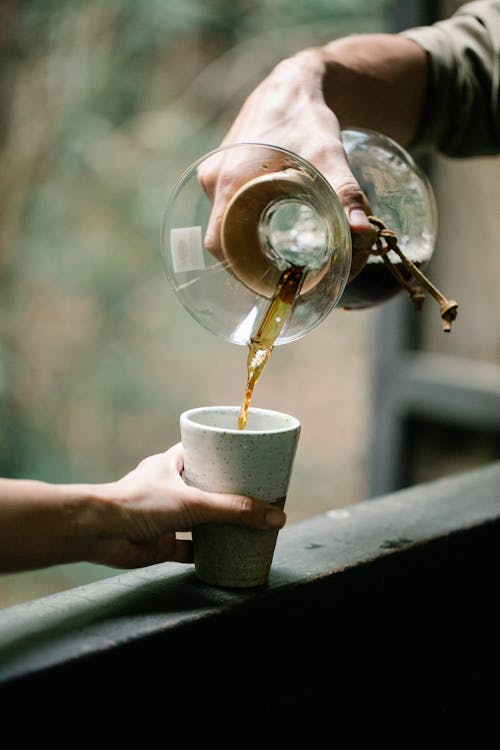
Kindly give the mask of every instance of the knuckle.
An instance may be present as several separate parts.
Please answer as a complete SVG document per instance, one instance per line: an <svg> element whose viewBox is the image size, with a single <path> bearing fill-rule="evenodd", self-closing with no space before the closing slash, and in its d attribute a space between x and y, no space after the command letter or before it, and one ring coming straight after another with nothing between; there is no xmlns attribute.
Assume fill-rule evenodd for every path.
<svg viewBox="0 0 500 750"><path fill-rule="evenodd" d="M208 165L201 165L197 171L198 180L202 188L210 198L215 193L217 181L217 170Z"/></svg>
<svg viewBox="0 0 500 750"><path fill-rule="evenodd" d="M353 180L347 179L336 185L335 189L342 202L351 205L356 205L362 208L364 205L364 195L358 183Z"/></svg>
<svg viewBox="0 0 500 750"><path fill-rule="evenodd" d="M247 517L252 515L254 510L254 505L253 501L249 498L244 496L238 496L235 500L234 507L237 515Z"/></svg>

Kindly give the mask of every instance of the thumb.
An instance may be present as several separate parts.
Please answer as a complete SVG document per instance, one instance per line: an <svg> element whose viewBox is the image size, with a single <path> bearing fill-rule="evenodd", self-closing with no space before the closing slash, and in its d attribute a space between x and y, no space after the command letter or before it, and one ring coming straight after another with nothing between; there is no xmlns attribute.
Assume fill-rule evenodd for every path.
<svg viewBox="0 0 500 750"><path fill-rule="evenodd" d="M368 258L370 249L376 239L376 230L367 218L372 212L368 199L350 169L344 150L335 160L334 165L325 174L326 179L330 182L342 205L348 220L352 238L352 259L350 279L354 278L363 268Z"/></svg>
<svg viewBox="0 0 500 750"><path fill-rule="evenodd" d="M368 200L350 168L344 151L342 150L329 165L329 169L323 174L331 185L339 198L347 217L352 231L357 232L366 231L372 228L367 216L371 214L371 209Z"/></svg>
<svg viewBox="0 0 500 750"><path fill-rule="evenodd" d="M192 499L188 506L188 511L194 526L206 523L224 523L262 530L276 530L282 528L286 522L286 515L282 509L286 498L282 498L272 503L268 503L242 495L211 492L190 488L193 492Z"/></svg>

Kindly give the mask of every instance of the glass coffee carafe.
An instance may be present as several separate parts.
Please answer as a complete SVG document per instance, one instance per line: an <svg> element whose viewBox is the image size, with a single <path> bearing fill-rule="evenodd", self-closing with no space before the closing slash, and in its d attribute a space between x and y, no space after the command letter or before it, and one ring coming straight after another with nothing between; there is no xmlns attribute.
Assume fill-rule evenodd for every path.
<svg viewBox="0 0 500 750"><path fill-rule="evenodd" d="M416 303L421 304L424 286L440 303L446 331L456 315L457 303L445 299L421 272L433 253L437 231L436 204L430 182L409 154L390 139L372 131L351 128L341 132L350 167L368 199L374 235L365 237L366 261L361 271L351 279L352 254L359 237L351 234L345 213L336 192L314 166L288 150L260 143L240 143L216 149L192 164L180 177L171 194L164 215L162 229L162 251L170 286L190 314L206 329L232 343L246 345L257 339L268 348L301 338L318 325L335 307L359 309L379 304L406 288ZM217 190L223 190L223 199L206 187L205 175L218 172Z"/></svg>

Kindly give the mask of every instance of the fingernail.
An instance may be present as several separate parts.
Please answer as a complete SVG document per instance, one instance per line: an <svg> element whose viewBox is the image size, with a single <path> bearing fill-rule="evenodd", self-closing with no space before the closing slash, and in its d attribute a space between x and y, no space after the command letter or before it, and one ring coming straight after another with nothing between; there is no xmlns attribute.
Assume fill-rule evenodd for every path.
<svg viewBox="0 0 500 750"><path fill-rule="evenodd" d="M279 509L273 508L267 512L266 519L266 523L269 528L278 529L284 527L286 520L286 514Z"/></svg>
<svg viewBox="0 0 500 750"><path fill-rule="evenodd" d="M368 228L371 226L369 221L364 211L359 209L355 209L350 212L349 216L349 220L351 224L356 226L357 228L362 229Z"/></svg>

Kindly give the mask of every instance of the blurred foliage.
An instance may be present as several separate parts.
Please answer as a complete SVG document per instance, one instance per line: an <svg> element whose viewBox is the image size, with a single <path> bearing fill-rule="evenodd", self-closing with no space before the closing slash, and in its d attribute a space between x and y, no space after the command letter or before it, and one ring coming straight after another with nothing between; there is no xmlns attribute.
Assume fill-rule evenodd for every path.
<svg viewBox="0 0 500 750"><path fill-rule="evenodd" d="M159 234L165 198L182 170L197 157L217 146L247 94L278 60L308 45L319 44L347 33L386 29L384 13L391 4L382 0L213 0L106 0L4 0L0 9L0 91L4 104L0 118L0 475L14 477L34 477L51 481L104 481L114 479L146 455L178 441L178 415L185 408L203 403L241 402L246 352L216 340L192 322L168 288L161 264ZM345 316L341 322L324 325L310 340L276 352L253 402L296 413L304 423L302 458L298 458L295 498L288 501L292 520L360 499L365 486L363 471L369 392L369 316ZM338 421L338 408L351 429L332 441L331 426ZM331 470L336 471L337 498L332 498ZM312 385L310 398L299 385L309 378ZM338 388L350 378L351 395Z"/></svg>

